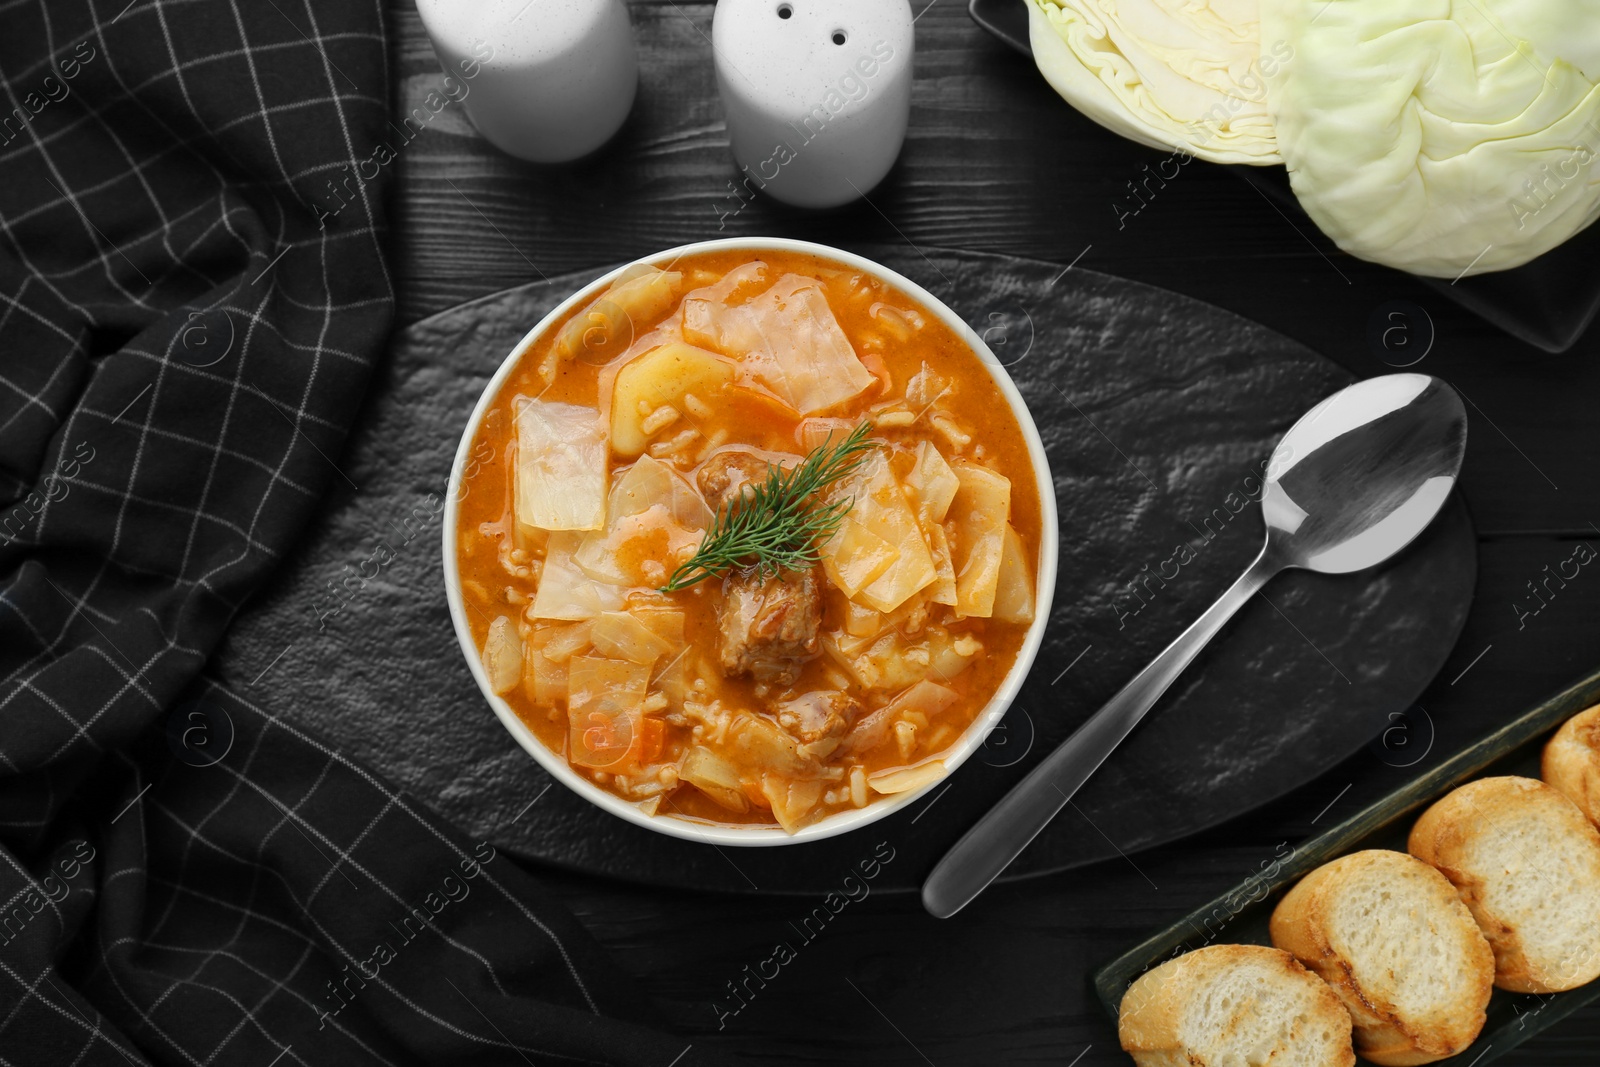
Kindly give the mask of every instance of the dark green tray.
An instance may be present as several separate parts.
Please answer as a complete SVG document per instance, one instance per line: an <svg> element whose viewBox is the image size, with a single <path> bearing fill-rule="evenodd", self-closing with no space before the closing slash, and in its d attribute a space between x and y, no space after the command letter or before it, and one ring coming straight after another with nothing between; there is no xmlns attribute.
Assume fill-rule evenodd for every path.
<svg viewBox="0 0 1600 1067"><path fill-rule="evenodd" d="M1565 720L1600 701L1599 670L1543 702L1493 734L1345 822L1276 859L1261 872L1101 967L1092 977L1096 993L1115 1026L1122 997L1131 983L1151 967L1208 944L1237 943L1271 944L1267 926L1272 911L1289 887L1316 867L1355 850L1378 848L1404 851L1415 813L1465 781L1487 775L1539 776L1541 751L1546 740ZM1483 1067L1580 1008L1600 998L1600 980L1575 990L1551 995L1524 995L1495 990L1485 1026L1477 1041L1455 1057L1439 1062L1467 1067Z"/></svg>

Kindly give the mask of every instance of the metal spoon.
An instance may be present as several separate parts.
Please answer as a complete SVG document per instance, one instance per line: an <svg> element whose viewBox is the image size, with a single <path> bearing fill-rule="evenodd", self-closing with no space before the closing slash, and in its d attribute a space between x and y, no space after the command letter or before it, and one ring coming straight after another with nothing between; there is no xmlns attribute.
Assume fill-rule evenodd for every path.
<svg viewBox="0 0 1600 1067"><path fill-rule="evenodd" d="M1347 573L1375 566L1401 550L1429 525L1446 501L1461 466L1466 436L1466 414L1457 393L1441 380L1420 374L1395 374L1362 381L1330 396L1299 419L1273 452L1261 501L1268 537L1257 559L1209 609L971 828L935 867L922 888L923 907L935 917L950 917L972 900L1020 854L1131 731L1225 622L1275 574L1292 566L1323 573Z"/></svg>

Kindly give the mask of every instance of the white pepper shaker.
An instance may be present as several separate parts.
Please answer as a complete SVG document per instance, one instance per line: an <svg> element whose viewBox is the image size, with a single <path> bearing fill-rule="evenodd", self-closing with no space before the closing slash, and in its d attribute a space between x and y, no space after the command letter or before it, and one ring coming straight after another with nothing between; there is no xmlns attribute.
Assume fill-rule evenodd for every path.
<svg viewBox="0 0 1600 1067"><path fill-rule="evenodd" d="M913 21L909 0L718 0L713 21L713 44L717 78L733 153L742 174L738 180L741 197L763 191L787 203L814 208L834 207L865 195L889 172L903 144L909 119L913 53Z"/></svg>
<svg viewBox="0 0 1600 1067"><path fill-rule="evenodd" d="M622 0L417 0L418 10L446 76L445 94L461 103L477 130L506 153L531 162L554 163L575 160L599 148L621 127L631 108L638 84L638 62L627 12Z"/></svg>

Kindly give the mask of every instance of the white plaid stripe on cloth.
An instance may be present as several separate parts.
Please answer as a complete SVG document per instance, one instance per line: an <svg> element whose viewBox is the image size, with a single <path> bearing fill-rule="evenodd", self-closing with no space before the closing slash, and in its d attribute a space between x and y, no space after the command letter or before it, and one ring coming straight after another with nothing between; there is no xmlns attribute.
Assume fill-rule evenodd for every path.
<svg viewBox="0 0 1600 1067"><path fill-rule="evenodd" d="M0 4L0 719L0 1065L669 1063L683 1044L636 1023L643 1001L574 921L510 861L461 835L293 723L293 710L253 704L204 677L205 664L233 615L289 549L340 472L334 464L390 325L394 291L382 251L385 175L353 175L388 120L382 9L375 3L296 0L11 0Z"/></svg>

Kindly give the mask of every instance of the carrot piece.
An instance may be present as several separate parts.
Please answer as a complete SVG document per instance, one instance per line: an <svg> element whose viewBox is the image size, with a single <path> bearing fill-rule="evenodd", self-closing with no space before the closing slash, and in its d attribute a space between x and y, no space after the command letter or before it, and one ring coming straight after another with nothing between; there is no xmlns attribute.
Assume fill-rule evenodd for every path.
<svg viewBox="0 0 1600 1067"><path fill-rule="evenodd" d="M642 721L642 749L639 762L651 763L660 758L664 748L665 734L665 723L661 719L647 716Z"/></svg>

